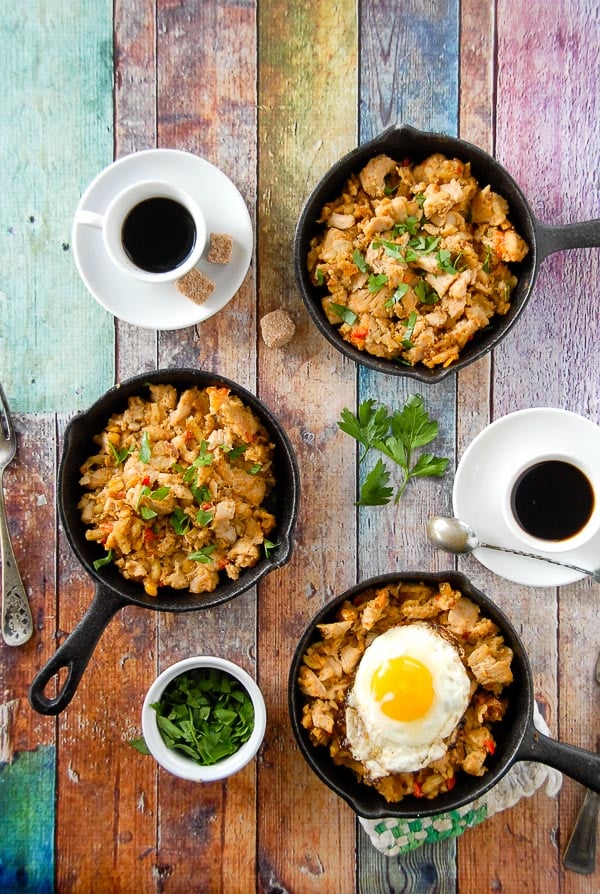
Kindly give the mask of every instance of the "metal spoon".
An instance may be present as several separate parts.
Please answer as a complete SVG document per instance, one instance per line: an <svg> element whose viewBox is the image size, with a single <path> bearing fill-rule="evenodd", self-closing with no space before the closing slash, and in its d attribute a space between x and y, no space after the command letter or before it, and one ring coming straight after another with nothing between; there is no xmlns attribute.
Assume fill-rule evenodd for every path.
<svg viewBox="0 0 600 894"><path fill-rule="evenodd" d="M479 548L491 549L535 559L570 569L592 577L594 581L600 583L600 570L593 571L566 562L553 559L512 548L497 546L479 541L478 537L469 525L457 518L437 516L427 522L427 538L436 547L453 554L468 554Z"/></svg>
<svg viewBox="0 0 600 894"><path fill-rule="evenodd" d="M17 443L16 435L4 392L0 383L0 580L1 602L1 628L2 636L7 645L16 646L24 644L31 638L33 631L33 621L25 589L17 565L12 546L6 517L2 485L3 471L16 455Z"/></svg>

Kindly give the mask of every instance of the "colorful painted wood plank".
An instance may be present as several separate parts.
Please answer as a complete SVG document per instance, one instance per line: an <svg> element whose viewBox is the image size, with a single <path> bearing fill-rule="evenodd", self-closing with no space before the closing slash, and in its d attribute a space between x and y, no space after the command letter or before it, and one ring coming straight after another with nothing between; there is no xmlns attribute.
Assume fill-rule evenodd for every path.
<svg viewBox="0 0 600 894"><path fill-rule="evenodd" d="M56 820L56 882L58 890L78 889L90 891L100 884L114 885L114 890L126 890L127 883L142 891L152 876L153 851L148 851L148 844L155 841L157 811L154 762L133 750L128 741L140 735L141 701L154 676L151 658L155 642L147 637L147 623L154 618L151 612L129 606L110 621L92 655L71 703L56 720L58 749L57 774L58 810ZM54 644L59 645L80 620L95 596L95 585L74 554L61 531L59 537L57 578L59 598ZM65 419L60 417L60 450Z"/></svg>
<svg viewBox="0 0 600 894"><path fill-rule="evenodd" d="M402 3L361 2L360 138L363 143L390 125L404 123L425 129L457 134L458 94L457 89L459 4L449 1L425 7L419 2ZM389 570L422 570L440 559L423 549L425 522L429 516L445 513L448 502L447 486L437 479L423 480L415 488L407 489L400 505L362 509L359 514L359 535L358 550L360 579ZM424 846L405 856L391 860L377 853L364 835L359 842L358 878L360 891L385 890L404 884L419 892L455 890L455 845L450 841ZM455 435L455 385L451 379L429 389L362 369L359 376L360 399L373 398L391 408L400 409L411 393L422 393L428 412L440 423L440 434L435 443L435 453L453 458Z"/></svg>
<svg viewBox="0 0 600 894"><path fill-rule="evenodd" d="M552 16L542 15L539 5L516 2L497 5L498 64L496 130L496 155L513 175L528 198L534 214L547 223L565 223L600 216L597 192L589 189L598 154L598 129L589 130L589 121L598 116L597 77L598 17L585 2L560 3ZM558 254L545 260L519 325L495 353L494 415L501 415L526 406L555 406L579 412L598 423L600 416L597 387L589 384L597 374L596 352L600 330L594 299L600 256L597 248ZM541 701L553 736L593 748L600 716L591 673L598 653L594 622L595 596L589 582L562 588L558 593L528 591L526 599L519 587L503 591L502 596L520 625L532 661L537 696ZM519 872L516 855L505 847L518 834L522 850L527 852L532 884L541 890L564 871L560 860L583 788L566 778L558 804L541 795L512 813L510 832L497 837L498 859L494 870L506 887ZM565 891L591 890L600 878L599 869L585 887L572 872L560 879ZM567 699L558 702L565 679L584 678ZM563 356L565 343L569 343L569 366L548 359ZM517 386L525 364L536 372ZM576 60L579 76L566 78L564 72L573 70ZM574 337L573 320L582 338ZM561 839L556 840L555 829L561 829Z"/></svg>
<svg viewBox="0 0 600 894"><path fill-rule="evenodd" d="M307 769L294 743L287 714L287 679L293 646L309 619L326 601L355 582L354 446L335 427L341 409L355 403L355 373L323 340L309 322L294 284L292 270L292 238L303 201L326 169L356 143L357 59L356 7L354 2L300 4L270 0L259 3L259 179L258 290L260 315L284 306L298 325L294 339L282 349L269 349L259 342L259 394L277 411L293 442L302 472L302 500L294 554L288 566L266 579L260 587L257 634L260 681L265 690L269 714L267 741L258 777L259 890L299 891L331 894L354 891L355 820L351 810Z"/></svg>
<svg viewBox="0 0 600 894"><path fill-rule="evenodd" d="M26 892L51 891L53 886L54 852L56 749L54 724L31 710L27 697L33 667L49 658L52 647L49 634L54 632L56 617L55 552L54 469L56 452L54 419L51 415L16 415L14 419L18 442L17 456L3 476L6 508L15 555L30 603L34 622L34 635L24 646L9 647L0 641L0 810L2 832L0 839L0 889L4 891L22 890Z"/></svg>
<svg viewBox="0 0 600 894"><path fill-rule="evenodd" d="M91 297L76 272L71 249L71 221L81 193L93 176L112 159L112 111L111 90L112 68L112 2L79 2L76 15L70 2L59 0L50 6L42 0L26 4L16 4L3 10L0 26L0 46L4 125L0 131L0 150L3 162L0 196L2 271L0 278L0 376L16 412L67 411L85 407L113 381L112 320ZM23 350L12 350L17 339ZM50 365L54 371L51 377L45 374Z"/></svg>
<svg viewBox="0 0 600 894"><path fill-rule="evenodd" d="M156 99L157 95L156 23L156 5L154 0L137 0L133 3L122 0L116 0L114 7L114 113L115 159L136 152L157 147ZM116 379L120 381L134 375L157 367L158 347L158 333L152 330L138 328L117 320L115 324L116 332Z"/></svg>
<svg viewBox="0 0 600 894"><path fill-rule="evenodd" d="M493 127L495 100L494 49L495 13L493 0L465 0L461 5L459 95L459 136L494 155ZM492 356L488 355L460 372L457 377L457 461L461 457L467 445L489 422L489 404L491 384Z"/></svg>
<svg viewBox="0 0 600 894"><path fill-rule="evenodd" d="M177 148L198 154L223 170L242 193L253 215L256 192L256 22L254 5L241 2L189 4L161 3L157 9L157 52L160 62L157 85L157 133L159 146ZM161 866L171 867L169 883L175 891L193 887L198 875L210 880L215 890L234 885L251 890L256 874L257 839L255 822L240 823L240 817L254 817L257 811L256 780L257 767L254 762L226 785L188 786L163 774L158 777L161 802L158 857ZM160 333L158 359L160 367L178 366L200 367L220 373L256 391L256 298L252 274L221 314L189 330ZM226 605L206 612L160 618L158 632L158 661L161 668L188 654L218 654L237 662L256 677L256 593L255 588Z"/></svg>
<svg viewBox="0 0 600 894"><path fill-rule="evenodd" d="M282 0L174 3L169 0L117 0L114 6L115 156L157 145L195 151L224 169L243 193L256 224L256 263L226 312L188 331L157 334L114 321L96 306L76 277L68 244L70 189L78 193L112 156L110 96L111 11L80 0L78 17L60 0L51 13L41 0L8 13L0 24L0 45L8 46L9 110L25 105L14 132L0 134L1 149L33 137L12 167L30 180L34 220L10 234L8 259L36 287L23 296L39 312L23 339L5 350L5 331L16 332L24 302L4 313L12 294L1 277L0 375L18 412L19 457L4 476L15 549L31 599L37 634L23 649L0 649L0 816L11 834L0 842L0 887L7 891L188 891L200 883L209 891L388 892L523 890L585 894L597 880L564 872L560 857L584 790L567 778L558 801L541 792L460 837L398 859L379 856L346 806L309 772L293 744L286 708L287 672L295 640L318 606L356 580L391 567L450 567L452 560L424 546L423 523L432 512L450 511L451 477L409 492L396 512L355 509L355 446L335 425L341 409L371 395L393 406L420 390L442 430L435 450L457 458L489 419L528 405L565 406L600 422L597 363L598 323L592 302L598 273L598 250L575 250L545 260L523 321L493 354L442 386L415 388L358 371L327 346L307 318L294 285L290 263L293 229L301 204L322 172L348 149L399 120L460 135L495 153L521 184L538 218L555 223L600 216L592 162L597 154L598 15L585 0L560 0L550 17L542 4L510 0L379 3L298 4ZM187 617L125 609L107 627L71 705L58 720L35 715L26 702L27 684L88 606L94 589L59 530L54 507L54 480L63 428L71 412L118 379L160 365L212 367L258 392L282 420L296 447L302 470L303 495L296 548L291 563L228 606ZM227 784L193 787L166 774L128 744L140 731L140 702L156 670L199 650L228 655L258 676L267 700L270 727L261 756ZM553 591L525 588L499 579L470 557L458 565L511 615L531 655L537 699L554 735L591 748L600 717L592 668L596 657L594 584L586 582ZM85 328L99 311L100 326L77 343L92 358L82 376L73 374L76 352L61 364L40 366L38 348L57 327L48 313L59 292L73 329ZM283 305L297 321L296 337L284 350L270 350L260 341L259 316ZM58 85L69 68L71 100L88 87L87 103L56 115L48 87ZM16 84L14 41L26 37L31 64ZM19 187L0 203L17 222L24 191ZM33 384L13 375L31 355ZM32 129L33 118L47 122L43 145ZM60 182L60 203L53 203L53 182ZM35 415L36 406L65 415Z"/></svg>

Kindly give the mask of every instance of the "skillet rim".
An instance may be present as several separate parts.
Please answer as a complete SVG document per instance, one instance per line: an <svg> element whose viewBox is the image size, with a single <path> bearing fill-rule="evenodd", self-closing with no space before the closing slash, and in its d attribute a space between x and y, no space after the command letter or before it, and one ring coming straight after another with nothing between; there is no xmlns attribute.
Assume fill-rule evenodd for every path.
<svg viewBox="0 0 600 894"><path fill-rule="evenodd" d="M389 127L371 139L351 150L334 163L317 183L302 207L295 231L293 243L293 260L296 285L309 315L322 335L341 353L358 364L388 375L413 379L428 384L434 384L483 357L497 346L514 326L529 301L539 266L538 231L539 225L523 192L509 172L489 153L472 143L440 132L420 130L410 125L400 124ZM457 361L446 368L428 368L422 365L411 367L394 360L377 357L359 350L339 336L337 327L328 323L321 306L321 299L325 293L311 283L306 265L310 242L318 229L316 221L324 204L336 197L350 174L356 173L368 159L383 151L403 157L415 154L423 158L436 151L452 154L464 161L470 161L477 180L487 182L508 201L511 221L529 245L530 251L520 264L511 264L511 270L519 279L512 293L510 310L504 317L494 317L489 326L479 332L461 352Z"/></svg>
<svg viewBox="0 0 600 894"><path fill-rule="evenodd" d="M380 819L388 817L409 818L432 816L462 807L484 794L496 784L519 759L518 750L533 726L534 694L533 674L525 648L517 631L502 609L472 583L466 575L459 571L447 570L435 572L396 571L369 577L351 587L322 606L305 627L292 658L288 679L288 710L296 743L305 761L318 778L348 804L358 816L368 819ZM357 781L350 768L334 766L326 746L315 747L310 743L307 731L301 726L302 697L296 682L305 649L317 636L316 625L328 619L345 600L351 599L368 589L400 581L416 581L428 583L447 581L481 606L485 614L498 624L507 643L514 651L512 667L514 680L506 690L510 702L505 717L495 726L496 753L487 759L488 772L482 777L473 777L463 773L459 774L454 789L429 800L406 796L401 802L389 802L373 788Z"/></svg>
<svg viewBox="0 0 600 894"><path fill-rule="evenodd" d="M57 479L57 502L61 524L74 555L93 580L98 589L107 589L124 603L152 610L182 612L200 610L228 602L254 586L260 579L289 561L293 547L293 538L299 509L300 479L298 464L293 447L283 426L274 414L259 397L228 377L208 370L181 367L177 368L160 368L137 374L114 385L101 395L86 409L73 416L66 426ZM204 388L212 384L229 388L253 410L267 429L276 446L277 472L283 470L282 487L285 491L281 500L284 509L274 533L281 539L280 547L268 558L263 556L256 565L242 572L237 580L222 580L213 592L192 594L187 590L164 588L160 598L148 596L140 583L126 580L115 565L104 566L98 570L94 568L93 544L85 539L86 526L81 523L75 501L69 498L69 493L82 494L78 482L81 459L89 455L93 438L113 413L125 408L129 397L139 393L148 384L172 384L179 389L194 386ZM88 446L82 447L82 436ZM277 485L273 494L278 495Z"/></svg>

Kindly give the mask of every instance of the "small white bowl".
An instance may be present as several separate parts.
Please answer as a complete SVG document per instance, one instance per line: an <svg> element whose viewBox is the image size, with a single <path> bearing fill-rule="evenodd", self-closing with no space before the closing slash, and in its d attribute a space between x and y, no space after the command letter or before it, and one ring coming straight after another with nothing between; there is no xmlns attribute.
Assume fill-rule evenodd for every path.
<svg viewBox="0 0 600 894"><path fill-rule="evenodd" d="M163 671L152 684L145 698L142 710L142 724L143 736L148 749L155 759L162 767L178 777L192 781L209 782L223 779L232 775L240 770L254 758L263 740L266 727L266 710L263 696L258 686L249 674L239 666L228 660L212 656L197 656L181 660ZM204 766L197 763L186 755L168 747L162 738L157 722L157 715L151 704L158 702L168 684L178 676L190 670L204 667L211 668L227 672L241 683L250 696L254 709L254 727L250 737L235 753L212 765Z"/></svg>

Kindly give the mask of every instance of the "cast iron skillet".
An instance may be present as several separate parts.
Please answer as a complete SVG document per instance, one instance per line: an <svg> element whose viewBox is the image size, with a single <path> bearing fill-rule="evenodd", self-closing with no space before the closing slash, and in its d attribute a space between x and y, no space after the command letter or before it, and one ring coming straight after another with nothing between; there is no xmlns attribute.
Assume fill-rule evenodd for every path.
<svg viewBox="0 0 600 894"><path fill-rule="evenodd" d="M67 427L58 480L58 507L63 528L74 553L96 583L95 596L80 622L34 679L29 694L31 704L40 714L58 714L69 704L101 634L114 614L128 604L160 611L183 612L205 609L228 601L244 592L270 571L285 564L290 558L299 497L299 471L291 445L283 428L273 415L256 397L234 382L210 372L187 369L155 371L139 375L111 389L87 411L74 417ZM225 578L212 593L192 594L186 590L162 588L156 598L147 595L140 583L126 580L113 564L94 569L93 562L105 554L102 547L87 540L77 505L83 491L79 484L81 464L96 450L91 437L103 430L110 416L125 409L130 395L148 395L147 383L174 385L179 392L193 386L202 388L212 385L227 387L255 412L267 429L275 446L276 488L266 504L276 515L278 525L269 537L277 546L268 558L263 556L253 568L243 570L236 581ZM67 670L66 679L53 698L44 691L51 680L63 669Z"/></svg>
<svg viewBox="0 0 600 894"><path fill-rule="evenodd" d="M511 623L495 603L474 587L464 575L457 572L446 571L437 573L399 572L374 577L350 589L324 606L311 621L303 635L294 654L289 677L288 702L292 726L300 751L310 767L321 780L349 804L359 816L367 818L430 816L451 810L471 802L485 793L518 761L536 761L553 767L600 793L600 755L566 744L560 743L540 733L533 724L534 695L531 669L523 644ZM397 803L389 803L374 789L357 781L351 769L334 765L327 748L313 746L301 722L304 699L297 684L303 654L310 643L320 637L315 625L333 620L340 605L368 589L400 581L420 581L426 584L447 581L482 608L482 613L498 625L506 643L515 652L512 666L514 681L504 692L509 697L509 707L503 720L494 726L496 752L485 761L489 771L482 777L473 777L462 772L457 775L454 789L431 800L410 796Z"/></svg>
<svg viewBox="0 0 600 894"><path fill-rule="evenodd" d="M317 185L302 209L294 239L294 262L296 282L309 314L323 336L348 358L377 371L392 375L410 377L426 383L435 383L483 356L500 342L516 322L528 301L541 262L551 253L566 249L600 245L600 220L553 226L542 223L535 218L520 188L504 168L486 152L468 142L442 134L421 132L410 126L388 128L374 139L351 151L333 166ZM510 219L531 248L522 263L509 265L519 281L511 297L511 308L505 317L494 317L489 326L479 332L462 351L458 360L447 368L429 369L422 365L411 367L394 360L380 358L357 349L338 334L338 327L329 323L322 309L321 300L327 292L326 288L313 285L308 274L307 261L311 240L320 228L317 222L323 205L337 197L348 177L359 172L369 159L383 152L399 162L408 157L412 162L419 162L436 152L471 163L471 170L481 187L488 184L508 201Z"/></svg>

